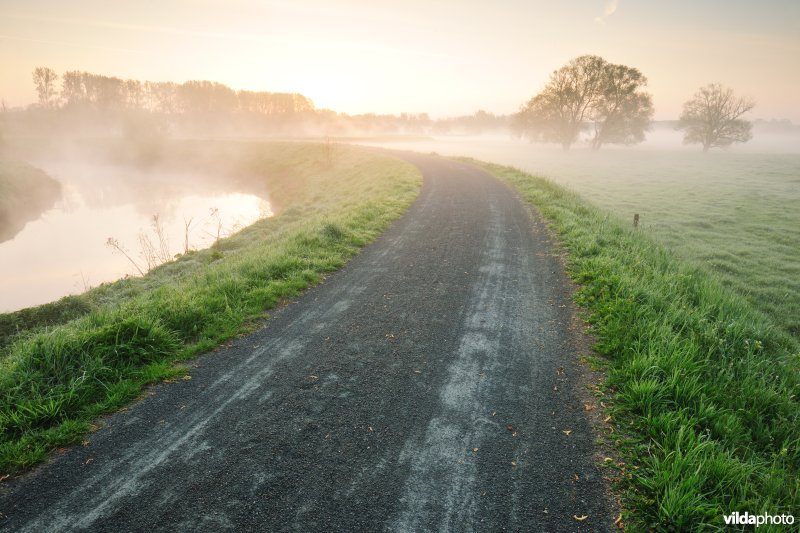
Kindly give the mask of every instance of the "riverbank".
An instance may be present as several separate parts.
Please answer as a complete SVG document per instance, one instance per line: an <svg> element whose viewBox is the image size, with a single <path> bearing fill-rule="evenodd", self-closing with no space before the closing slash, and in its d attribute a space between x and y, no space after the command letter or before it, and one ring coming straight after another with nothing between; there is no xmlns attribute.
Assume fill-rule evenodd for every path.
<svg viewBox="0 0 800 533"><path fill-rule="evenodd" d="M175 362L201 352L253 327L269 308L324 278L325 273L337 269L401 215L415 197L422 181L418 171L409 164L352 147L297 143L245 143L235 148L239 158L229 161L242 179L267 183L276 207L276 216L262 220L204 250L191 252L140 277L128 278L37 308L0 316L0 338L5 343L0 360L0 472L15 472L42 460L52 448L79 441L98 414L119 408L140 394L143 385L183 373Z"/></svg>
<svg viewBox="0 0 800 533"><path fill-rule="evenodd" d="M61 187L58 182L50 177L42 171L24 162L0 154L0 243L12 238L23 229L26 223L37 218L41 213L51 208L61 196Z"/></svg>

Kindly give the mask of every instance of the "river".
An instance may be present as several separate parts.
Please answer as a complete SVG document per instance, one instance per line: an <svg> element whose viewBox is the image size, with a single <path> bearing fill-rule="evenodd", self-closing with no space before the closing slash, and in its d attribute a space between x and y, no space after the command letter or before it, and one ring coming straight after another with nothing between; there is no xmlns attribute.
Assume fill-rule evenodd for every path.
<svg viewBox="0 0 800 533"><path fill-rule="evenodd" d="M0 312L7 312L52 301L69 294L81 293L90 287L146 271L148 259L154 260L153 255L170 256L184 252L187 246L191 249L208 248L218 237L223 237L272 213L268 200L241 190L225 180L203 175L113 165L77 163L73 161L44 160L31 162L61 183L64 196L51 210L44 212L40 218L29 223L13 238L0 244ZM153 216L157 216L163 234L159 237L154 226ZM112 238L130 258L107 243ZM148 253L148 241L155 248Z"/></svg>

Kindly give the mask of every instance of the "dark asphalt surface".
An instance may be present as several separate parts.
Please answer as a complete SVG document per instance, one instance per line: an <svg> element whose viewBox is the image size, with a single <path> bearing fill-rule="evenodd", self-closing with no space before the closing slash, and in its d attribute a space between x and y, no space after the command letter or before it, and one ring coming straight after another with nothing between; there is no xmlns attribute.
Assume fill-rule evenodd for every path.
<svg viewBox="0 0 800 533"><path fill-rule="evenodd" d="M569 287L543 227L507 187L476 168L435 156L402 155L422 169L425 179L420 197L400 221L340 271L290 305L276 311L259 331L196 360L189 380L154 387L150 397L106 419L106 426L90 436L90 445L71 448L49 464L17 480L0 484L0 527L15 531L180 531L199 530L300 531L611 531L613 519L605 482L592 460L594 440L579 398L577 357L580 341L570 327Z"/></svg>

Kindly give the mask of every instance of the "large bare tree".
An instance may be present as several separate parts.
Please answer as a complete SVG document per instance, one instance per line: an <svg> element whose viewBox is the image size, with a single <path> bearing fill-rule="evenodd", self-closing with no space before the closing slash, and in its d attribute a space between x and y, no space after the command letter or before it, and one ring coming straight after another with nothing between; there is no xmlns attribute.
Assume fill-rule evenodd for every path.
<svg viewBox="0 0 800 533"><path fill-rule="evenodd" d="M653 112L651 98L643 89L647 79L636 69L622 65L611 64L599 56L585 55L574 59L551 75L548 83L542 91L526 103L514 117L512 127L517 133L536 141L560 143L565 150L578 140L580 133L591 124L595 126L591 145L598 150L605 143L622 143L629 144L642 141Z"/></svg>
<svg viewBox="0 0 800 533"><path fill-rule="evenodd" d="M684 130L683 144L702 144L704 153L715 147L726 147L735 142L746 142L752 138L752 124L740 117L755 107L754 101L748 98L736 97L732 89L724 87L719 84L710 84L699 89L692 99L685 102L679 123L678 128Z"/></svg>
<svg viewBox="0 0 800 533"><path fill-rule="evenodd" d="M40 106L50 107L54 102L55 92L55 86L58 76L55 71L47 67L38 67L34 69L32 76L37 93Z"/></svg>

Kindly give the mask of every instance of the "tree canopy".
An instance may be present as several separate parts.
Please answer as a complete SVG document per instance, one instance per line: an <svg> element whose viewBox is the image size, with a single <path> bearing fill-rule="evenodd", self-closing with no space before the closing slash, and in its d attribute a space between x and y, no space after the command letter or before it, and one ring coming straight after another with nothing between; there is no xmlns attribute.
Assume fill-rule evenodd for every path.
<svg viewBox="0 0 800 533"><path fill-rule="evenodd" d="M599 56L585 55L574 59L553 73L544 89L525 104L515 116L512 126L518 134L528 137L535 141L557 142L567 149L578 140L580 133L588 128L592 134L591 140L593 149L598 149L605 143L634 144L643 140L653 113L652 97L643 90L647 83L646 77L637 69L622 65L611 64Z"/></svg>
<svg viewBox="0 0 800 533"><path fill-rule="evenodd" d="M39 104L43 106L50 106L53 102L56 94L55 83L58 77L56 73L52 69L45 67L36 67L32 73L32 77L37 93Z"/></svg>
<svg viewBox="0 0 800 533"><path fill-rule="evenodd" d="M726 88L719 84L710 84L699 89L691 99L684 103L683 111L680 117L678 128L684 130L683 144L702 144L704 153L715 147L726 147L735 142L746 142L752 138L752 123L739 117L754 108L755 103L748 98L736 97L732 89Z"/></svg>

